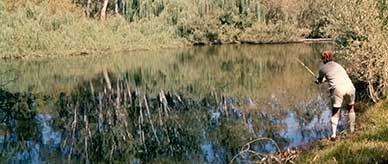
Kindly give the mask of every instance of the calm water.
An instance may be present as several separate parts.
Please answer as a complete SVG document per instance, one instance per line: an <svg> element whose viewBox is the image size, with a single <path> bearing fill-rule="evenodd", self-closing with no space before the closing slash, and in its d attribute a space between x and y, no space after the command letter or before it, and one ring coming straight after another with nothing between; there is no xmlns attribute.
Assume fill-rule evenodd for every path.
<svg viewBox="0 0 388 164"><path fill-rule="evenodd" d="M255 139L265 137L274 140L262 140L252 143L251 149L261 153L269 153L297 146L328 136L330 132L329 120L330 114L326 92L326 88L317 86L313 82L313 78L295 59L301 60L316 72L319 66L319 53L330 45L322 44L290 44L286 45L234 45L207 47L202 47L154 52L129 52L121 54L107 54L95 56L54 59L39 59L24 61L0 61L1 73L0 110L0 161L16 163L23 162L34 163L49 162L100 162L117 161L135 163L151 162L228 163L240 150L245 143ZM247 155L236 159L240 162L255 159Z"/></svg>

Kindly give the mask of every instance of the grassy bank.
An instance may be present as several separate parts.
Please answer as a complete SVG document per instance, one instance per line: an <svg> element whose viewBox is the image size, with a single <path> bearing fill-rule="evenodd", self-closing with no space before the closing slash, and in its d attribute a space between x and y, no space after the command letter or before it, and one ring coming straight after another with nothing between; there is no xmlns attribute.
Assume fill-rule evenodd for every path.
<svg viewBox="0 0 388 164"><path fill-rule="evenodd" d="M86 18L83 14L81 9L66 1L57 3L44 1L38 4L29 3L13 8L6 3L0 2L0 39L0 58L20 58L41 56L78 55L106 52L114 52L128 50L151 49L157 49L172 46L176 47L181 46L186 43L176 37L172 29L164 24L161 20L156 18L152 21L145 21L134 24L130 24L120 17L110 19L103 22L93 19Z"/></svg>
<svg viewBox="0 0 388 164"><path fill-rule="evenodd" d="M293 42L305 37L311 32L315 21L305 22L309 20L320 20L313 18L317 7L311 7L311 1L307 0L297 3L292 0L277 3L271 0L267 2L235 0L228 2L222 0L202 1L166 1L136 0L126 1L126 12L121 15L114 12L114 1L109 1L106 20L98 19L101 2L94 1L91 8L92 12L87 14L88 9L84 5L84 1L56 0L14 0L0 1L0 58L4 59L11 58L43 57L80 55L124 51L178 47L199 44L250 43L266 43ZM311 14L302 14L307 12Z"/></svg>
<svg viewBox="0 0 388 164"><path fill-rule="evenodd" d="M298 162L303 163L386 163L388 159L388 99L382 102L374 105L367 108L365 112L361 114L357 121L358 127L356 133L346 137L342 136L340 140L335 142L323 141L313 147L312 150L302 155Z"/></svg>

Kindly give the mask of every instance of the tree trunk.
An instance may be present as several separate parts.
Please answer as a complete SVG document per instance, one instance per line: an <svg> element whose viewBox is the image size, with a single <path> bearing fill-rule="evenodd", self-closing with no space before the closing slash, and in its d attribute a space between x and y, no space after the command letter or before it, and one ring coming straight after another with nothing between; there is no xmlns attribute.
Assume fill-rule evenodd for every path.
<svg viewBox="0 0 388 164"><path fill-rule="evenodd" d="M120 9L119 11L119 5L121 4L118 4L122 1L120 0L116 0L115 5L115 13L116 15L120 15L120 11L119 13Z"/></svg>
<svg viewBox="0 0 388 164"><path fill-rule="evenodd" d="M106 12L109 0L104 0L102 9L101 10L100 18L101 20L105 20L106 18Z"/></svg>
<svg viewBox="0 0 388 164"><path fill-rule="evenodd" d="M372 84L369 82L368 85L368 89L370 98L371 98L374 103L377 103L380 99L377 93L376 93L374 88Z"/></svg>
<svg viewBox="0 0 388 164"><path fill-rule="evenodd" d="M126 6L126 2L123 0L121 0L122 2L121 14L124 15L125 13Z"/></svg>
<svg viewBox="0 0 388 164"><path fill-rule="evenodd" d="M119 16L124 14L125 5L125 1L121 0L116 0L115 5L115 14L118 15L119 15Z"/></svg>
<svg viewBox="0 0 388 164"><path fill-rule="evenodd" d="M86 9L86 13L87 17L90 17L91 15L91 0L88 0L87 3Z"/></svg>

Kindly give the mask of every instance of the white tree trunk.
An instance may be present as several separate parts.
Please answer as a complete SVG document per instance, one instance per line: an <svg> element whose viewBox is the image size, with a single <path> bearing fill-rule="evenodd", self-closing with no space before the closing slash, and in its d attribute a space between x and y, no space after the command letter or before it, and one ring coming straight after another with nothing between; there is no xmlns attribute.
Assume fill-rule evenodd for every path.
<svg viewBox="0 0 388 164"><path fill-rule="evenodd" d="M376 93L374 88L372 84L369 82L368 85L368 89L370 98L371 98L374 103L377 103L380 99L377 93Z"/></svg>
<svg viewBox="0 0 388 164"><path fill-rule="evenodd" d="M87 6L86 9L87 7L86 12L87 16L90 17L91 11L91 0L88 0L87 2Z"/></svg>
<svg viewBox="0 0 388 164"><path fill-rule="evenodd" d="M119 4L121 1L120 0L116 0L115 5L115 13L116 15L120 15L119 10Z"/></svg>
<svg viewBox="0 0 388 164"><path fill-rule="evenodd" d="M125 1L121 0L116 0L115 5L115 14L119 16L124 14L125 6Z"/></svg>
<svg viewBox="0 0 388 164"><path fill-rule="evenodd" d="M105 20L106 18L106 12L109 0L104 0L102 9L101 10L100 18L101 20Z"/></svg>
<svg viewBox="0 0 388 164"><path fill-rule="evenodd" d="M125 14L126 2L122 0L121 0L122 2L121 14L124 15Z"/></svg>

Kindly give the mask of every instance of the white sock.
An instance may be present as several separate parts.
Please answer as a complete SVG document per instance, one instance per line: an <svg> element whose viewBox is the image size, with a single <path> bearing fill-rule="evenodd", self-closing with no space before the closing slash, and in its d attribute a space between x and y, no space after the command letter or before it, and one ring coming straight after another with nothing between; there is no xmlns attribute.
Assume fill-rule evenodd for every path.
<svg viewBox="0 0 388 164"><path fill-rule="evenodd" d="M349 119L350 131L353 132L354 132L355 121L356 117L355 112L351 112L347 115L349 115Z"/></svg>
<svg viewBox="0 0 388 164"><path fill-rule="evenodd" d="M332 116L331 118L332 132L332 136L330 137L334 137L332 138L336 137L336 131L339 119L338 117Z"/></svg>

